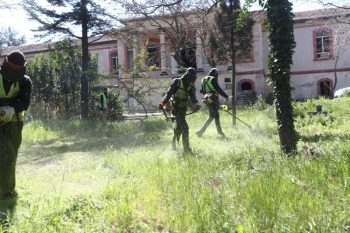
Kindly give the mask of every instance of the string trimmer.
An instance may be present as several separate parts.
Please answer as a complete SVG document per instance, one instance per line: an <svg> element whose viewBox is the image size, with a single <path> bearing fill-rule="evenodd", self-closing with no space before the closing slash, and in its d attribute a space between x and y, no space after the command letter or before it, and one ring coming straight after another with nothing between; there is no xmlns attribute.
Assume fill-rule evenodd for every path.
<svg viewBox="0 0 350 233"><path fill-rule="evenodd" d="M170 119L173 122L175 120L176 116L172 114L172 104L169 103L169 102L163 107L162 111L165 117L167 122L169 122ZM199 105L197 105L197 108L192 110L192 111L185 114L185 116L187 116L198 112L199 109L200 111L201 106Z"/></svg>
<svg viewBox="0 0 350 233"><path fill-rule="evenodd" d="M167 122L171 121L173 124L174 135L173 136L172 143L173 149L176 149L176 145L179 144L179 141L181 134L177 132L176 131L177 128L175 127L176 121L175 123L176 116L172 114L172 104L171 104L168 102L162 109L162 111L165 117ZM190 112L185 114L185 116L197 113L201 106L197 105L197 108L194 109Z"/></svg>
<svg viewBox="0 0 350 233"><path fill-rule="evenodd" d="M236 116L232 114L232 113L228 111L228 109L227 105L222 105L220 106L222 110L228 113L233 116L238 120L247 126L251 129L252 129L252 127L240 119Z"/></svg>

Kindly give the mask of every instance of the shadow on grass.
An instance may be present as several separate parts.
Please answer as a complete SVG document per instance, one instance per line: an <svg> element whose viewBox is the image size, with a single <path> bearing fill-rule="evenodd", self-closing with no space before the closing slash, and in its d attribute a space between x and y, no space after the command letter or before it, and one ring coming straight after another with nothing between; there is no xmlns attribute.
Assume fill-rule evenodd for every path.
<svg viewBox="0 0 350 233"><path fill-rule="evenodd" d="M346 141L350 139L350 134L345 134L341 135L328 133L321 133L317 134L305 136L305 135L300 136L300 135L298 136L300 141L307 142L314 142L327 141L344 140Z"/></svg>
<svg viewBox="0 0 350 233"><path fill-rule="evenodd" d="M56 135L54 139L43 139L38 141L34 144L27 142L23 139L24 143L20 149L20 154L27 156L30 160L38 163L45 164L55 160L60 160L65 153L88 152L92 152L98 155L103 154L106 149L116 150L124 148L135 148L147 145L150 146L159 144L165 132L173 126L161 118L150 118L141 123L138 121L130 122L132 121L113 122L106 127L101 127L97 121L68 121L38 122L37 125L32 125L32 133L36 135L36 129L45 129L44 133Z"/></svg>

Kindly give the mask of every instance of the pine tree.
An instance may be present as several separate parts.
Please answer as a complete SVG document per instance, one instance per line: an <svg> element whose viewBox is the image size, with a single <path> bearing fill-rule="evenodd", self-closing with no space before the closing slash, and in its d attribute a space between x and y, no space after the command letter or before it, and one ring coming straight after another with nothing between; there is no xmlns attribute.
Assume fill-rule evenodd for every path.
<svg viewBox="0 0 350 233"><path fill-rule="evenodd" d="M103 36L107 34L109 30L113 27L112 23L116 21L114 17L106 12L106 10L94 0L46 0L50 6L46 8L38 5L38 1L32 0L23 0L24 8L29 15L29 18L37 22L41 25L38 29L32 31L44 33L36 36L36 37L43 38L48 38L53 36L62 35L66 38L74 38L81 41L82 53L81 60L82 64L81 89L81 115L82 119L88 119L89 115L89 78L86 73L89 65L89 51L88 47L90 43L99 39ZM93 40L89 38L94 38Z"/></svg>
<svg viewBox="0 0 350 233"><path fill-rule="evenodd" d="M0 46L1 48L5 47L20 46L26 43L26 39L24 35L20 35L18 31L14 30L13 28L9 26L10 27L0 29Z"/></svg>

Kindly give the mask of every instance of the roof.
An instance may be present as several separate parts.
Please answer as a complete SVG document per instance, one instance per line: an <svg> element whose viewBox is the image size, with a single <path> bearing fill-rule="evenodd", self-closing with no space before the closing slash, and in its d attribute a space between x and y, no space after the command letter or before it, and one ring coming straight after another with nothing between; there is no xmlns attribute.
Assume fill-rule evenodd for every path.
<svg viewBox="0 0 350 233"><path fill-rule="evenodd" d="M294 14L294 20L296 23L305 22L318 19L326 19L338 17L350 17L350 12L349 7L338 8L332 7L334 8L326 8L308 11L296 12ZM56 42L48 42L44 43L33 44L20 46L3 48L0 56L3 57L10 53L11 51L15 50L19 50L23 52L27 56L33 56L39 53L48 51L49 46L53 46ZM92 43L95 45L107 43L110 43L118 40L109 36L103 36L102 38ZM256 19L260 17L265 15L263 10L258 11L253 11L249 13ZM94 37L89 39L90 42L99 37ZM81 41L76 39L75 41L80 45ZM140 18L136 18L129 21L136 20L140 20Z"/></svg>
<svg viewBox="0 0 350 233"><path fill-rule="evenodd" d="M326 19L338 17L346 17L350 16L350 8L346 7L341 8L337 8L333 7L334 8L326 8L314 10L297 12L294 13L295 16L294 19L296 22L300 22L318 19Z"/></svg>
<svg viewBox="0 0 350 233"><path fill-rule="evenodd" d="M19 50L21 51L27 56L39 54L39 53L48 51L49 50L49 46L54 46L54 44L58 42L49 42L34 44L18 46L10 47L3 48L0 56L3 57L7 56L11 51L15 50ZM93 40L92 44L97 45L99 44L110 43L114 41L118 41L116 40L118 39L107 36L104 36L100 39L96 41L93 41L99 38L97 36L95 37L89 38L90 43ZM73 40L71 40L81 45L81 41L77 39Z"/></svg>

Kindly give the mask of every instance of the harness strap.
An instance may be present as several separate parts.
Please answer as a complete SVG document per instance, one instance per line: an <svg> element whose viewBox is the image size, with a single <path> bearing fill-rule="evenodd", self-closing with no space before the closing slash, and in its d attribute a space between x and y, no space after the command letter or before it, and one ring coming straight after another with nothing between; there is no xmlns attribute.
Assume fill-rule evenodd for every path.
<svg viewBox="0 0 350 233"><path fill-rule="evenodd" d="M202 83L202 89L204 93L214 93L215 95L216 91L210 87L208 83L212 78L211 76L208 76L202 79L205 81ZM209 91L205 91L207 90L206 87L208 87Z"/></svg>

